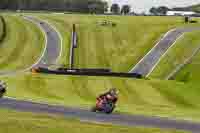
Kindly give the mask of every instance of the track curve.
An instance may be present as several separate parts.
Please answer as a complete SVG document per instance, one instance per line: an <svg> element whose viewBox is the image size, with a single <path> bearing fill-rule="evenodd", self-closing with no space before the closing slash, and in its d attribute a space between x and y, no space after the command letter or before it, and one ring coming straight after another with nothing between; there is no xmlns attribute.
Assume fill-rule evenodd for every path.
<svg viewBox="0 0 200 133"><path fill-rule="evenodd" d="M19 111L31 112L38 113L44 113L60 115L71 118L77 118L84 122L84 121L89 122L110 123L117 125L132 126L139 126L159 128L169 129L173 129L189 131L195 133L199 133L200 129L200 123L194 123L187 121L182 120L182 121L175 120L171 120L166 118L150 117L131 115L113 114L109 115L98 113L93 113L83 109L69 108L61 106L56 106L31 102L21 100L17 100L13 99L3 98L4 99L0 99L0 106L5 108L12 109Z"/></svg>
<svg viewBox="0 0 200 133"><path fill-rule="evenodd" d="M62 106L56 106L45 104L37 103L9 98L4 98L0 99L0 107L11 109L19 111L38 113L44 113L61 115L69 117L78 118L82 121L110 123L118 125L133 126L155 127L159 128L174 129L189 131L193 132L194 133L198 133L200 130L200 123L195 123L187 121L181 120L171 120L167 118L150 117L140 116L129 115L115 114L109 115L93 113L83 109L80 109L70 108ZM37 66L47 67L49 63L50 64L55 63L56 59L59 55L59 54L58 42L59 36L48 24L32 17L26 17L26 19L28 19L33 22L41 26L41 27L45 32L47 36L47 51L45 51L43 55L39 61L31 67ZM169 42L173 42L169 37ZM177 34L182 33L180 30ZM173 37L175 36L170 36Z"/></svg>
<svg viewBox="0 0 200 133"><path fill-rule="evenodd" d="M29 67L22 70L12 71L8 71L0 72L0 75L1 77L6 76L11 76L16 74L17 73L29 71L31 68L38 67L48 67L52 64L56 64L61 54L60 54L62 50L61 37L58 32L47 23L46 22L31 16L23 16L24 19L33 23L37 25L41 30L44 33L45 37L45 47L42 54L38 60L32 65Z"/></svg>
<svg viewBox="0 0 200 133"><path fill-rule="evenodd" d="M49 24L44 21L41 20L34 17L29 16L25 16L25 18L41 27L44 32L45 32L47 40L46 40L47 45L43 54L37 63L30 67L47 67L51 65L52 64L56 64L58 57L59 59L61 48L61 39L59 35L56 30L49 25Z"/></svg>
<svg viewBox="0 0 200 133"><path fill-rule="evenodd" d="M188 27L184 28L178 28L170 31L165 34L165 36L149 51L134 67L129 73L137 73L143 75L144 77L148 77L148 76L154 69L159 62L160 60L168 50L168 49L174 45L178 38L180 38L184 33L188 32L197 31L195 30L200 30L200 28L194 27Z"/></svg>

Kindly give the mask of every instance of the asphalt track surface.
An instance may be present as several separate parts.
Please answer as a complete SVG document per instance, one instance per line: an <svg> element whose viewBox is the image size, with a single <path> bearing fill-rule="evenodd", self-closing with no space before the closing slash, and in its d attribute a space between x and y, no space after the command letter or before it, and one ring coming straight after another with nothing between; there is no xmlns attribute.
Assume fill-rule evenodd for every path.
<svg viewBox="0 0 200 133"><path fill-rule="evenodd" d="M23 72L30 71L31 68L40 67L48 67L53 64L56 64L58 58L59 58L62 45L61 42L61 37L60 39L59 35L56 30L49 25L49 24L34 17L30 16L23 16L24 19L31 22L35 24L42 30L45 35L46 41L45 48L41 56L36 62L36 63L31 66L30 67L23 70L11 71L0 71L0 75L7 76L15 75L18 72Z"/></svg>
<svg viewBox="0 0 200 133"><path fill-rule="evenodd" d="M187 32L191 32L196 30L200 30L200 28L194 27L188 27L186 28L180 28L172 30L165 35L155 46L155 47L144 56L139 62L130 72L131 73L137 73L143 75L145 77L146 77L151 73L158 63L162 57L167 51L176 41L179 38L185 33Z"/></svg>
<svg viewBox="0 0 200 133"><path fill-rule="evenodd" d="M41 27L45 33L46 37L47 44L44 54L43 54L41 59L33 66L31 67L47 67L51 65L52 64L56 64L56 62L60 54L61 48L61 44L59 43L61 43L59 35L49 24L34 17L29 16L25 16L25 18Z"/></svg>
<svg viewBox="0 0 200 133"><path fill-rule="evenodd" d="M93 113L85 109L79 109L61 106L51 105L39 103L35 103L30 101L16 100L18 99L8 98L4 98L0 99L0 107L10 109L17 110L15 111L29 112L46 114L60 115L71 118L75 118L79 119L84 122L104 123L111 124L127 126L136 126L160 128L169 129L175 129L193 132L194 133L199 133L200 131L200 123L196 123L188 121L180 120L172 120L168 118L151 117L135 115L116 114L116 113L109 115L104 114L100 113ZM35 23L36 23L41 26L44 31L46 32L47 38L47 46L48 52L45 51L45 53L41 59L40 59L36 65L37 66L46 66L46 63L52 62L54 63L57 59L59 55L59 51L58 40L59 38L55 31L46 23L32 17L25 17L27 18ZM169 37L171 44L173 41L173 37L178 34L178 35L183 32L179 31L176 31L179 33L172 33L174 34Z"/></svg>
<svg viewBox="0 0 200 133"><path fill-rule="evenodd" d="M186 121L171 120L166 118L151 117L141 116L128 115L116 114L112 114L108 115L100 113L93 113L83 109L69 108L61 106L56 106L45 104L35 103L21 100L17 100L4 98L0 100L0 107L17 110L17 111L21 111L39 113L44 113L60 115L70 118L77 118L81 120L83 122L93 122L98 123L96 122L107 124L111 124L127 126L136 126L164 128L165 129L175 129L189 131L195 133L199 133L200 131L200 124Z"/></svg>

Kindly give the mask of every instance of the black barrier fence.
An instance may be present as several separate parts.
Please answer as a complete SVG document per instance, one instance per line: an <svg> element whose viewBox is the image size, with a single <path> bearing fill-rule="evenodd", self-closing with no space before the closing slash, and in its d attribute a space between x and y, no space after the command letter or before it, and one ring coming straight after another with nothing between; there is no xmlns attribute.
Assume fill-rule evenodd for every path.
<svg viewBox="0 0 200 133"><path fill-rule="evenodd" d="M37 70L37 72L42 73L49 74L64 75L69 75L84 76L102 76L117 77L133 78L142 79L143 77L142 75L135 73L124 73L110 72L106 72L90 71L81 71L81 69L79 69L79 71L75 69L69 70L68 71L64 70L63 71L61 70L51 70L44 68L39 68L41 69Z"/></svg>
<svg viewBox="0 0 200 133"><path fill-rule="evenodd" d="M85 68L83 69L75 69L61 68L56 69L59 71L68 71L73 72L71 71L80 72L111 72L111 70L109 69L100 68L96 69Z"/></svg>
<svg viewBox="0 0 200 133"><path fill-rule="evenodd" d="M2 23L2 29L3 27L2 31L2 35L0 37L0 42L2 42L6 36L6 24L5 20L3 16L0 16L0 20Z"/></svg>

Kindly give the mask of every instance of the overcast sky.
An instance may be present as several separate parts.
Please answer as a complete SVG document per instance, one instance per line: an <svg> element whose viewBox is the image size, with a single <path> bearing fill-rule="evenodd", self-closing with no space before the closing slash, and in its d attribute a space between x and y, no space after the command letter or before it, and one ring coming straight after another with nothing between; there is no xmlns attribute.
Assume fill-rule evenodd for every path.
<svg viewBox="0 0 200 133"><path fill-rule="evenodd" d="M126 4L130 4L132 6L133 10L137 12L148 11L152 6L156 6L165 5L169 7L182 6L186 6L194 4L196 4L200 3L200 0L106 0L110 3L109 4L113 3Z"/></svg>

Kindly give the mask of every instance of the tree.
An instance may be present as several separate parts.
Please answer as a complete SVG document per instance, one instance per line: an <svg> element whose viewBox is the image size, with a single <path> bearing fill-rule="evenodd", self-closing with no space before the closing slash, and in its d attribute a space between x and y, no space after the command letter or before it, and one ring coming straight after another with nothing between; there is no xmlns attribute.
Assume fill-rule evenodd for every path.
<svg viewBox="0 0 200 133"><path fill-rule="evenodd" d="M165 6L161 6L157 8L157 12L161 15L166 15L167 11L171 10L167 7Z"/></svg>
<svg viewBox="0 0 200 133"><path fill-rule="evenodd" d="M112 4L110 11L115 14L119 14L120 12L120 6L116 3L114 4Z"/></svg>
<svg viewBox="0 0 200 133"><path fill-rule="evenodd" d="M153 15L157 15L157 8L153 7L148 11Z"/></svg>
<svg viewBox="0 0 200 133"><path fill-rule="evenodd" d="M98 14L101 13L99 14L105 13L108 9L108 3L106 2L101 2L94 1L90 2L88 6L89 10L90 13L94 13Z"/></svg>
<svg viewBox="0 0 200 133"><path fill-rule="evenodd" d="M130 13L131 10L131 6L129 5L123 5L121 10L121 14L126 14Z"/></svg>
<svg viewBox="0 0 200 133"><path fill-rule="evenodd" d="M109 9L108 2L104 1L103 3L104 7L104 13L107 12L108 12L108 7Z"/></svg>
<svg viewBox="0 0 200 133"><path fill-rule="evenodd" d="M0 9L17 10L48 10L65 11L76 12L89 13L92 8L93 10L94 11L100 13L104 13L105 9L106 11L108 7L106 2L102 0L0 0ZM91 6L90 3L93 2L93 3Z"/></svg>
<svg viewBox="0 0 200 133"><path fill-rule="evenodd" d="M0 3L0 9L7 9L9 6L9 1L7 0L1 0Z"/></svg>
<svg viewBox="0 0 200 133"><path fill-rule="evenodd" d="M167 7L165 6L161 6L157 8L156 7L152 7L149 11L151 14L156 15L166 15L167 11L171 10Z"/></svg>

